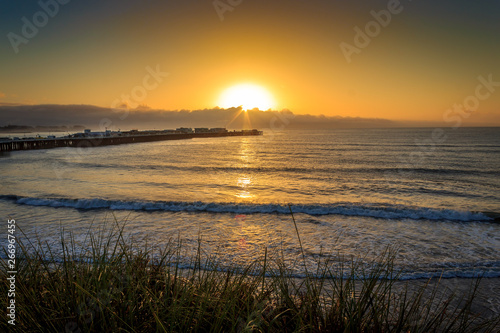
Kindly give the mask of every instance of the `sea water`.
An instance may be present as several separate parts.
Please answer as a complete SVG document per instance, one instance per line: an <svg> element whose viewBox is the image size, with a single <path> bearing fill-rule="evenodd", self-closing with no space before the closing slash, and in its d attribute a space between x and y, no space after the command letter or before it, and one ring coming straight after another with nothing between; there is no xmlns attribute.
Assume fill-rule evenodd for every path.
<svg viewBox="0 0 500 333"><path fill-rule="evenodd" d="M421 279L440 276L449 278L500 277L500 225L494 217L500 210L500 128L472 128L442 129L420 128L416 129L366 129L270 132L258 137L201 138L81 149L67 148L11 152L0 158L0 209L5 221L13 217L25 235L18 234L19 238L37 239L57 248L62 234L71 232L78 242L104 221L125 223L125 233L138 244L153 244L160 247L174 240L181 240L186 260L182 265L189 267L189 256L196 254L199 245L205 254L216 257L219 269L240 269L262 256L265 249L286 259L294 276L303 277L307 266L312 271L320 258L328 258L332 265L340 266L357 258L367 265L378 260L389 246L396 250L395 270L400 271L402 279ZM6 247L6 235L0 241L1 247ZM301 238L303 253L299 245L297 229Z"/></svg>

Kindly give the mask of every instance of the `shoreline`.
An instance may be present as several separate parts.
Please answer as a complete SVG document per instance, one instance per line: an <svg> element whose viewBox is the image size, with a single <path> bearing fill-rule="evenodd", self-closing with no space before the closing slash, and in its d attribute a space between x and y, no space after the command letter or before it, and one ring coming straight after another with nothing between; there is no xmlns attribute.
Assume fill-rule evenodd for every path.
<svg viewBox="0 0 500 333"><path fill-rule="evenodd" d="M500 315L500 277L486 277L484 278L480 278L476 296L472 305L471 310L472 312L480 314L482 318L492 318ZM437 286L439 291L445 295L453 293L460 297L462 296L467 297L467 293L469 293L474 284L477 279L473 278L441 278L443 279L433 278L435 279L423 280L415 280L408 284L410 290L416 290L424 285L428 282L429 290ZM403 284L405 281L398 281L396 285Z"/></svg>
<svg viewBox="0 0 500 333"><path fill-rule="evenodd" d="M183 269L176 264L180 249L167 248L159 259L151 259L152 249L147 248L137 251L121 235L123 229L118 229L116 245L106 236L99 236L91 241L108 243L104 249L92 248L89 253L93 256L91 262L77 260L82 257L72 255L72 242L67 243L63 263L56 262L52 252L23 253L23 261L17 264L16 288L21 291L16 297L16 304L21 304L28 310L16 318L16 326L23 330L46 329L64 330L70 324L85 331L114 331L124 328L139 332L148 332L160 329L178 331L204 331L215 326L218 331L240 331L247 326L266 331L296 331L308 327L320 331L350 331L355 328L365 331L402 331L413 331L425 326L430 331L464 331L483 332L483 324L489 325L484 332L495 332L500 323L496 300L487 297L499 294L500 278L481 281L476 291L474 279L417 280L413 281L387 280L386 276L392 276L391 254L384 255L376 265L375 272L366 279L338 278L345 270L327 271L323 279L289 277L286 264L267 259L267 253L240 272L217 270L217 259L200 253L191 259L195 268ZM195 264L206 260L213 269L205 270ZM272 273L269 277L257 274L260 267ZM2 279L0 285L5 288L8 281ZM4 267L7 263L3 258L0 262ZM4 298L0 304L6 306ZM48 260L48 264L39 262Z"/></svg>

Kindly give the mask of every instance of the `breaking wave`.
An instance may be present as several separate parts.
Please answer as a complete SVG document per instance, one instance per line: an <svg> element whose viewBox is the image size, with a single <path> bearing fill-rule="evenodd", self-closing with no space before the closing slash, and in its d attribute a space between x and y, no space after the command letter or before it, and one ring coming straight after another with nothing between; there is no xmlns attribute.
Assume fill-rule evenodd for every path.
<svg viewBox="0 0 500 333"><path fill-rule="evenodd" d="M42 198L26 197L11 195L1 195L0 200L14 201L16 204L35 206L60 207L87 210L105 209L116 210L149 211L188 212L228 213L243 214L290 214L290 209L295 213L301 213L311 215L337 215L370 217L388 219L439 220L468 222L477 221L491 221L496 220L487 213L423 207L417 207L401 205L355 203L309 204L305 205L265 203L229 203L207 202L157 201L128 201L97 199Z"/></svg>

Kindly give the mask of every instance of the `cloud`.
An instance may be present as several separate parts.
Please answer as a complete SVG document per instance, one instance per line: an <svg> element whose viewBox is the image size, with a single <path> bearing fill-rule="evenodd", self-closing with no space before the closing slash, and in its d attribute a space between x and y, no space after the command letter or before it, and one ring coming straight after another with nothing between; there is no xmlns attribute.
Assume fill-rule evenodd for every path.
<svg viewBox="0 0 500 333"><path fill-rule="evenodd" d="M248 118L253 128L266 129L312 129L386 127L396 127L397 123L384 119L375 119L352 117L332 117L312 115L295 115L290 110L276 111L261 111L257 109L251 110L245 113L239 108L218 108L198 110L153 110L146 106L135 109L115 109L105 108L89 105L12 105L0 104L0 125L55 126L63 126L82 125L94 129L101 129L105 127L109 129L161 129L181 127L226 127L230 129L238 129L248 125Z"/></svg>
<svg viewBox="0 0 500 333"><path fill-rule="evenodd" d="M2 92L0 92L0 98L2 98L6 97L6 94Z"/></svg>

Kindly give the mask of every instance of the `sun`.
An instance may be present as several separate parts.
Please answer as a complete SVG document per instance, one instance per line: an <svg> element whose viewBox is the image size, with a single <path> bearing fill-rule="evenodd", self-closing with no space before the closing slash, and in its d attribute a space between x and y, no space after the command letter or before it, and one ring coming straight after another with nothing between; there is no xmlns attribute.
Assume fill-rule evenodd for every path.
<svg viewBox="0 0 500 333"><path fill-rule="evenodd" d="M236 107L241 106L245 110L249 110L255 108L262 110L267 110L273 108L275 104L273 97L266 89L258 85L252 84L239 84L226 89L221 95L219 99L219 105L224 108Z"/></svg>

